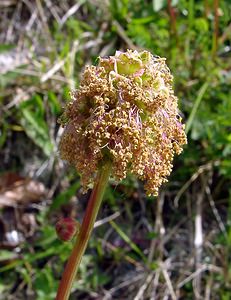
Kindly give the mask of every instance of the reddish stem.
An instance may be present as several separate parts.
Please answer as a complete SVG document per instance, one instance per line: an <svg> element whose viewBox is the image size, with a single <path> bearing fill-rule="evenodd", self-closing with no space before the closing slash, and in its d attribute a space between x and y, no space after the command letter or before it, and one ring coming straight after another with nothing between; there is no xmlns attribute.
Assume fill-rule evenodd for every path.
<svg viewBox="0 0 231 300"><path fill-rule="evenodd" d="M74 280L79 266L83 255L87 246L90 236L92 232L97 215L102 201L103 196L108 180L110 173L111 168L111 164L107 163L102 168L99 172L95 182L95 184L90 197L85 215L83 220L82 225L76 240L75 244L64 271L57 293L56 300L68 300L71 290L72 285Z"/></svg>
<svg viewBox="0 0 231 300"><path fill-rule="evenodd" d="M217 50L218 46L219 27L219 13L218 8L219 10L219 0L214 0L214 23L213 40L213 45L212 54L214 58L216 55Z"/></svg>
<svg viewBox="0 0 231 300"><path fill-rule="evenodd" d="M177 33L176 20L176 16L174 8L172 7L171 0L168 0L167 3L169 13L170 17L170 25L172 34L174 34L177 39Z"/></svg>

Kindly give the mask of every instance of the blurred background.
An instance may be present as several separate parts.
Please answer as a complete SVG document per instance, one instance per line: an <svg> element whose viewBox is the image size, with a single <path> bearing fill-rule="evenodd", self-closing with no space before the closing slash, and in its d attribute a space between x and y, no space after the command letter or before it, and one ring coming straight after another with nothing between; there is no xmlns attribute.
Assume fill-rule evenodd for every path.
<svg viewBox="0 0 231 300"><path fill-rule="evenodd" d="M59 0L0 0L0 212L0 300L25 299L48 300L54 299L64 264L72 247L72 243L63 243L57 239L54 226L60 216L71 216L82 220L89 194L83 196L77 172L59 158L58 147L62 129L57 122L63 107L70 99L69 92L78 86L82 70L88 64L95 63L97 56L114 55L116 50L137 49L146 49L157 55L165 57L174 77L174 84L188 137L188 143L182 155L175 159L174 169L168 183L163 186L157 198L146 198L142 183L131 176L119 184L112 181L106 192L105 199L91 240L73 288L71 299L126 300L208 299L226 300L231 299L231 132L231 7L230 0L172 0L147 1L141 0L93 0L89 1Z"/></svg>

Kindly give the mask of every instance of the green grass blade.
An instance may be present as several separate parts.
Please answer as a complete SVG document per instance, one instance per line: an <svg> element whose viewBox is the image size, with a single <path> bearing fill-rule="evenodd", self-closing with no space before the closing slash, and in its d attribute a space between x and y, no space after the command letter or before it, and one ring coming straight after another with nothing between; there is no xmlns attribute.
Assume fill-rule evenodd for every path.
<svg viewBox="0 0 231 300"><path fill-rule="evenodd" d="M129 244L130 247L142 258L145 263L147 260L146 256L145 256L140 248L134 243L132 241L120 228L114 221L110 221L110 224L115 230L124 241L128 244Z"/></svg>
<svg viewBox="0 0 231 300"><path fill-rule="evenodd" d="M186 124L186 130L185 128L186 134L187 134L191 128L193 121L197 112L198 108L209 85L208 81L207 83L206 81L201 87L198 93L198 95L195 101L194 105L190 114L188 120Z"/></svg>

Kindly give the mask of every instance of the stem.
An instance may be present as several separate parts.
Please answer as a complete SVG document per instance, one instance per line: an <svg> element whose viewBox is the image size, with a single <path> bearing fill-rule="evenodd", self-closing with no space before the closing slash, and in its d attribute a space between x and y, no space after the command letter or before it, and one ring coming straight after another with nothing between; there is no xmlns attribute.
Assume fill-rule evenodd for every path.
<svg viewBox="0 0 231 300"><path fill-rule="evenodd" d="M75 244L64 271L62 277L57 293L56 300L68 300L71 290L72 285L79 267L81 260L86 248L93 229L96 218L102 201L104 192L109 178L111 168L111 164L107 163L99 170L88 204L86 212L83 220L82 225L76 240Z"/></svg>
<svg viewBox="0 0 231 300"><path fill-rule="evenodd" d="M175 35L176 40L177 38L177 34L176 19L176 15L173 7L172 6L171 0L168 0L167 2L168 10L170 18L170 31L172 35Z"/></svg>
<svg viewBox="0 0 231 300"><path fill-rule="evenodd" d="M218 11L219 7L219 0L214 0L214 24L213 35L213 39L212 54L213 58L215 58L218 46L219 29L219 15Z"/></svg>

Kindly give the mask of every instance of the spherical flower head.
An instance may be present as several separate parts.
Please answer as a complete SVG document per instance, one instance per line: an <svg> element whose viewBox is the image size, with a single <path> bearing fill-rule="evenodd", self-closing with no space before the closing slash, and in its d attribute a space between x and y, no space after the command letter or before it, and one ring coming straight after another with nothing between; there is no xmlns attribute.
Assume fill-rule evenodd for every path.
<svg viewBox="0 0 231 300"><path fill-rule="evenodd" d="M180 154L183 146L187 142L184 130L178 110L177 99L173 92L172 83L173 78L165 62L165 58L154 56L148 51L137 52L128 49L127 52L116 51L115 55L104 58L99 57L98 66L87 66L83 74L79 89L73 92L72 101L67 105L63 117L65 129L60 145L61 157L73 164L81 175L83 187L87 190L89 186L93 182L98 168L107 160L112 161L112 175L118 180L125 178L128 172L133 174L145 182L145 187L148 195L157 195L160 186L171 172L174 154Z"/></svg>

